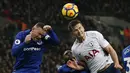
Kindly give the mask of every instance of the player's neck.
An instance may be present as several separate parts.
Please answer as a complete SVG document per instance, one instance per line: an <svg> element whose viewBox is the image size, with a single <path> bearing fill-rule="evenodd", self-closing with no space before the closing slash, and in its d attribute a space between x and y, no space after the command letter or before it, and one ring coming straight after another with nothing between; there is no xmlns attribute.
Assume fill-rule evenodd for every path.
<svg viewBox="0 0 130 73"><path fill-rule="evenodd" d="M82 37L78 38L77 38L79 42L80 43L81 43L86 39L85 32L84 35Z"/></svg>

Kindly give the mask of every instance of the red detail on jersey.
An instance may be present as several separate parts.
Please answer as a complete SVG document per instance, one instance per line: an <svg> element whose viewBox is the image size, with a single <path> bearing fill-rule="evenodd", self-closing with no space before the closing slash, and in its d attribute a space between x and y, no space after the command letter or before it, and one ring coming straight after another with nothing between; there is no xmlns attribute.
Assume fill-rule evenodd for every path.
<svg viewBox="0 0 130 73"><path fill-rule="evenodd" d="M85 57L87 61L93 57L87 56L85 56Z"/></svg>
<svg viewBox="0 0 130 73"><path fill-rule="evenodd" d="M91 59L96 56L97 53L99 53L99 51L94 49L94 50L89 51L88 55L84 56L88 62L89 59Z"/></svg>
<svg viewBox="0 0 130 73"><path fill-rule="evenodd" d="M92 50L94 56L97 54L95 53L99 53L99 51L94 49L95 50Z"/></svg>

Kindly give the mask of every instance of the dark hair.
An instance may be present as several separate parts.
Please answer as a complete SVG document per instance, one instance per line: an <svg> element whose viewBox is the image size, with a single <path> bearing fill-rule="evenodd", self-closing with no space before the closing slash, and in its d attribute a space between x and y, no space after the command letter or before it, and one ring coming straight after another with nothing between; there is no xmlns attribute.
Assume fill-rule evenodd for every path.
<svg viewBox="0 0 130 73"><path fill-rule="evenodd" d="M66 50L63 55L64 56L71 56L72 54L71 50Z"/></svg>
<svg viewBox="0 0 130 73"><path fill-rule="evenodd" d="M75 19L77 20L71 20L73 21L69 22L68 26L68 30L71 31L73 30L74 26L75 26L79 23L83 24L80 22L82 21Z"/></svg>
<svg viewBox="0 0 130 73"><path fill-rule="evenodd" d="M65 64L68 60L72 60L73 58L71 50L66 50L63 55L63 60L64 58Z"/></svg>
<svg viewBox="0 0 130 73"><path fill-rule="evenodd" d="M35 26L42 28L46 25L45 24L41 22L39 22L35 24L37 25Z"/></svg>

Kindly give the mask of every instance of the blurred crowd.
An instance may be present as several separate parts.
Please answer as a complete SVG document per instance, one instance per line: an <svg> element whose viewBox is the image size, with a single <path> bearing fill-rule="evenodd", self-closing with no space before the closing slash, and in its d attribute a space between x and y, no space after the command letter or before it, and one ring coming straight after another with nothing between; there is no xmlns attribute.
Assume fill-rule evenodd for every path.
<svg viewBox="0 0 130 73"><path fill-rule="evenodd" d="M119 56L120 61L121 63L121 53L122 49L130 44L130 31L129 27L120 27L110 26L106 25L98 20L94 19L90 17L86 18L85 15L95 15L100 16L98 15L109 16L115 16L122 19L129 21L128 19L130 18L130 9L129 0L82 0L1 0L0 5L0 16L8 20L9 22L6 24L1 24L0 28L0 72L3 73L11 73L15 59L11 55L11 47L16 33L22 30L26 30L27 28L31 28L36 22L41 21L51 25L53 27L57 34L60 39L61 43L59 46L53 47L48 47L48 49L45 53L43 57L43 61L41 67L41 73L57 73L57 68L64 63L64 61L62 55L64 51L71 48L72 42L74 40L71 40L69 32L67 30L67 25L69 21L64 19L61 14L61 9L64 4L68 2L73 2L78 5L80 12L78 18L85 24L86 30L96 30L100 31L111 44L112 44Z"/></svg>
<svg viewBox="0 0 130 73"><path fill-rule="evenodd" d="M129 6L130 1L128 0L95 0L97 1L93 0L54 0L56 1L52 0L12 0L14 1L6 0L1 0L0 5L0 15L6 17L11 20L20 20L25 23L28 24L33 24L38 21L43 21L52 24L56 24L57 22L61 22L62 19L63 21L61 14L61 10L63 5L68 2L72 2L76 4L79 8L80 14L93 15L98 15L111 16L109 15L115 16L121 18L125 19L123 20L128 20L130 17L130 4ZM31 26L29 25L28 25L29 27Z"/></svg>

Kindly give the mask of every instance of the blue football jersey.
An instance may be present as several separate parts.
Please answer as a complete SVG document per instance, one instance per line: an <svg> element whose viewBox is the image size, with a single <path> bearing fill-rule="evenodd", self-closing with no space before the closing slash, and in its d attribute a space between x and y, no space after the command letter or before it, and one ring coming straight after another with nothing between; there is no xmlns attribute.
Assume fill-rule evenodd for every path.
<svg viewBox="0 0 130 73"><path fill-rule="evenodd" d="M124 70L125 68L126 73L130 73L130 46L126 47L122 52L122 57L124 65Z"/></svg>
<svg viewBox="0 0 130 73"><path fill-rule="evenodd" d="M40 69L40 65L42 61L42 56L45 50L45 46L43 45L48 44L52 44L54 45L59 44L59 40L57 36L56 35L53 30L49 31L48 34L44 35L43 34L43 39L36 41L31 40L30 43L26 44L24 41L26 36L30 33L31 30L25 30L27 31L22 31L17 34L15 38L15 40L12 47L12 54L16 59L16 61L14 65L14 70L17 70L15 71L19 70L23 72L28 72L30 69L30 73L32 69L34 72L31 73L38 73L38 72Z"/></svg>

